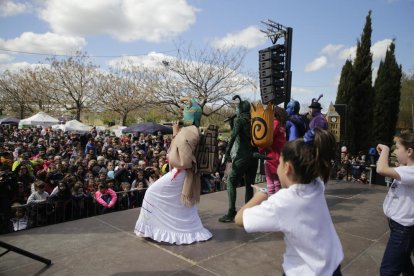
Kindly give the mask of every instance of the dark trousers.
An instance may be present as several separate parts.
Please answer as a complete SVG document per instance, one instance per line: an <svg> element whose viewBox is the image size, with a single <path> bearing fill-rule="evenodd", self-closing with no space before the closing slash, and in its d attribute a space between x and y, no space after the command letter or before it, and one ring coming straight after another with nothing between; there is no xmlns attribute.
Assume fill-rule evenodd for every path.
<svg viewBox="0 0 414 276"><path fill-rule="evenodd" d="M412 261L410 256L414 246L414 226L407 227L400 224L390 219L389 218L390 235L384 254L381 265L380 272L380 276L391 275L400 275L401 272L404 275L414 275L414 269Z"/></svg>
<svg viewBox="0 0 414 276"><path fill-rule="evenodd" d="M245 190L246 188L245 197L246 204L253 196L253 187L250 185L254 184L255 176L256 176L258 160L251 157L249 158L243 158L235 159L233 162L232 168L227 181L227 188L229 203L229 207L227 215L230 217L234 217L236 213L235 203L237 194L236 193L236 188L237 184L241 182L243 176L245 180Z"/></svg>

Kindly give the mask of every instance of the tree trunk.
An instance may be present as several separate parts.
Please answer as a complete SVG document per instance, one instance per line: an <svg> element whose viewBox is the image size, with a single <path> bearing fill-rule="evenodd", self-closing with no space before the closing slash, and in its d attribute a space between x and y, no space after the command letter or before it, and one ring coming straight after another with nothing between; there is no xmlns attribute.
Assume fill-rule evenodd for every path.
<svg viewBox="0 0 414 276"><path fill-rule="evenodd" d="M128 113L125 113L120 116L122 116L121 121L121 125L124 126L126 125L126 122Z"/></svg>
<svg viewBox="0 0 414 276"><path fill-rule="evenodd" d="M81 108L78 107L76 110L76 120L80 121L81 113Z"/></svg>
<svg viewBox="0 0 414 276"><path fill-rule="evenodd" d="M24 117L24 106L22 105L18 106L20 107L20 119L23 119Z"/></svg>

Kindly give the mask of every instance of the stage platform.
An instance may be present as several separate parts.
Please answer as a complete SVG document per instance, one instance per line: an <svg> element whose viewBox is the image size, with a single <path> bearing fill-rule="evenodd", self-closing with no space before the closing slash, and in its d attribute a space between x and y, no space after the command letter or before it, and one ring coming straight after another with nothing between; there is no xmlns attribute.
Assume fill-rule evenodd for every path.
<svg viewBox="0 0 414 276"><path fill-rule="evenodd" d="M261 233L249 234L233 223L219 223L217 219L227 211L227 194L226 191L203 195L199 207L199 212L203 223L214 235L212 239L206 242L180 246L156 243L137 237L133 231L140 209L134 209L43 227L35 228L0 236L1 241L31 252L52 260L52 264L49 266L11 251L0 258L0 275L168 275L282 275L282 256L285 249L282 233ZM331 181L327 185L326 196L331 215L343 246L345 258L342 264L342 275L379 275L379 267L388 237L388 226L382 210L382 205L387 188L383 186ZM237 206L242 206L244 198L244 188L238 188ZM4 251L0 247L0 254Z"/></svg>

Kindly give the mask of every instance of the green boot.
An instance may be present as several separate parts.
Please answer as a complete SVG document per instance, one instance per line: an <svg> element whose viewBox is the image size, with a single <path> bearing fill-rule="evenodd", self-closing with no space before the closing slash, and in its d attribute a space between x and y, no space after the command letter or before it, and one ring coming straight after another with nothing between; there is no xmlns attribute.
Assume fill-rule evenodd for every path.
<svg viewBox="0 0 414 276"><path fill-rule="evenodd" d="M228 212L230 213L226 214L218 219L218 221L223 223L234 222L234 218L236 214L236 212Z"/></svg>

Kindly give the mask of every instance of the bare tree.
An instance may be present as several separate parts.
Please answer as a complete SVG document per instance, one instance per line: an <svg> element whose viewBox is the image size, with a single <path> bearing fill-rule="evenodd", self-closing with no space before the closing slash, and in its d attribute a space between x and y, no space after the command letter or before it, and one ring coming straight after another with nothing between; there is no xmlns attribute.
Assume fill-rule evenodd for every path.
<svg viewBox="0 0 414 276"><path fill-rule="evenodd" d="M97 87L97 102L105 109L119 114L121 118L121 124L125 125L128 114L146 105L149 92L148 82L151 78L148 78L148 71L142 67L138 66L127 65L123 64L118 68L112 68L111 73L107 74L102 73L99 77L99 81Z"/></svg>
<svg viewBox="0 0 414 276"><path fill-rule="evenodd" d="M27 111L32 113L34 110L32 106L33 100L31 97L31 90L30 86L25 79L25 73L22 69L21 71L13 73L9 71L5 71L0 77L0 89L2 97L1 100L4 106L10 108L10 110L17 110L19 118L24 118Z"/></svg>
<svg viewBox="0 0 414 276"><path fill-rule="evenodd" d="M37 106L37 109L47 112L55 111L59 107L54 104L49 95L50 95L49 90L48 92L49 86L46 82L49 78L43 74L50 73L50 70L43 70L43 66L33 69L25 69L23 77L26 84L30 89L31 93L30 94L33 104Z"/></svg>
<svg viewBox="0 0 414 276"><path fill-rule="evenodd" d="M96 98L94 93L95 83L97 72L97 66L91 63L87 54L81 52L77 52L76 55L63 60L59 60L55 57L48 59L51 67L49 73L44 73L44 75L50 99L67 110L76 110L76 119L80 120L82 110L86 109L94 103Z"/></svg>
<svg viewBox="0 0 414 276"><path fill-rule="evenodd" d="M233 50L220 50L207 47L203 49L197 50L189 45L186 47L177 46L178 52L176 59L162 60L163 68L156 72L158 77L158 83L155 89L155 97L158 102L167 106L168 111L176 112L179 107L179 99L185 96L191 96L195 98L202 108L204 116L208 116L217 112L230 102L232 97L242 89L252 85L252 82L247 73L242 72L242 65L246 54L246 50L241 48ZM207 104L210 108L206 109Z"/></svg>

